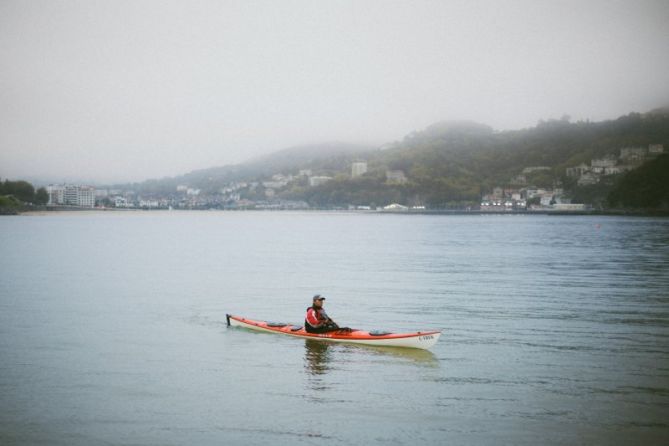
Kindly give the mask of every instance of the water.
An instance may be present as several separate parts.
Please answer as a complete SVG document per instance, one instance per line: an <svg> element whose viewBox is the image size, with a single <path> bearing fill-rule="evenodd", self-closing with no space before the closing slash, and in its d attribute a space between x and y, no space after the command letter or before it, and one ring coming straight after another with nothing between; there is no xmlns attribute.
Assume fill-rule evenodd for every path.
<svg viewBox="0 0 669 446"><path fill-rule="evenodd" d="M0 444L90 445L279 444L527 444L668 444L669 432L669 220L646 218L530 216L421 216L332 213L112 212L38 215L0 218ZM328 313L341 324L360 328L402 331L441 329L444 334L432 352L327 344L225 327L225 313L300 324L313 293L325 294Z"/></svg>

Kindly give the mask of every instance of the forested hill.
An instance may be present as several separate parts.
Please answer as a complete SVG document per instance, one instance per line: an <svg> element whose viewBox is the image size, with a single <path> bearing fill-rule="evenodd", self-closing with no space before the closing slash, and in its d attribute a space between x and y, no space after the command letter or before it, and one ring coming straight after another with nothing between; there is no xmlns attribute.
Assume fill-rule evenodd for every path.
<svg viewBox="0 0 669 446"><path fill-rule="evenodd" d="M623 147L647 147L651 144L661 144L669 150L669 107L646 113L632 113L613 120L598 122L570 122L568 118L544 121L532 128L499 132L486 125L468 121L438 123L408 135L402 140L375 149L364 146L337 144L292 148L242 164L198 171L177 178L145 182L135 187L142 192L167 188L173 191L177 184L186 184L212 193L231 181L262 181L276 174L297 175L300 170L309 169L312 175L330 176L333 180L317 186L309 186L305 181L294 181L276 191L275 199L300 199L314 206L368 205L383 205L393 202L438 208L455 207L476 203L495 187L518 187L516 180L521 173L526 186L550 188L560 184L570 196L602 202L624 175L614 175L594 186L577 186L575 179L566 177L565 170L583 163L590 165L591 160L608 156L618 157ZM366 161L369 169L364 175L352 179L351 163L355 161ZM400 171L406 177L401 181L388 181L388 171ZM538 166L543 167L529 172L522 170Z"/></svg>
<svg viewBox="0 0 669 446"><path fill-rule="evenodd" d="M566 169L583 163L590 165L593 159L609 156L619 157L621 147L646 147L650 144L662 144L669 149L669 110L661 109L645 114L632 113L614 120L601 122L570 122L566 119L541 122L533 128L514 131L496 132L488 126L471 122L447 122L435 124L420 132L414 132L388 149L377 152L368 158L369 173L357 179L343 178L303 192L311 203L322 205L349 203L355 204L397 202L409 204L421 204L433 207L455 207L477 202L483 194L489 193L495 186L510 187L525 168L544 166L550 169L535 171L524 175L528 186L551 188L559 183L574 197L603 202L610 190L623 175L615 175L594 186L577 187L575 179L566 177ZM388 184L385 180L385 170L400 170L405 173L408 181L404 184Z"/></svg>
<svg viewBox="0 0 669 446"><path fill-rule="evenodd" d="M392 165L413 172L412 179L419 180L423 177L457 177L473 186L480 185L486 188L507 184L510 178L520 173L525 167L546 166L551 167L553 176L558 177L563 176L565 168L608 155L618 156L622 147L647 146L654 143L666 144L669 139L669 113L652 113L647 115L631 114L615 120L597 123L585 122L570 123L566 119L541 122L534 128L516 131L494 132L488 127L476 124L462 124L456 127L445 124L434 125L421 132L410 135L387 158Z"/></svg>

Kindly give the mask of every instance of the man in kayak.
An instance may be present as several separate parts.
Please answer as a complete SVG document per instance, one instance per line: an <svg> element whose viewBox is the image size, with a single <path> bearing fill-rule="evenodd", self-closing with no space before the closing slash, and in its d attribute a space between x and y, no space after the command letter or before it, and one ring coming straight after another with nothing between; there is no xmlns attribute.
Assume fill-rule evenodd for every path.
<svg viewBox="0 0 669 446"><path fill-rule="evenodd" d="M310 333L324 333L332 331L341 330L337 323L330 319L323 308L323 302L326 298L318 294L313 297L313 302L312 306L307 308L305 323L305 330Z"/></svg>

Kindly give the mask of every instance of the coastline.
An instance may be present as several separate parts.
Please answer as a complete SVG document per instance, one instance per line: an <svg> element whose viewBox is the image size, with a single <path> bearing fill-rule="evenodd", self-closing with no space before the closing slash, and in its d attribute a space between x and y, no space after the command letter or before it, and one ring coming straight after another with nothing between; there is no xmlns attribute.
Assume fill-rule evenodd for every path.
<svg viewBox="0 0 669 446"><path fill-rule="evenodd" d="M636 210L632 209L614 210L582 210L576 211L554 210L510 211L454 210L443 209L427 210L423 209L419 210L392 211L378 210L319 209L214 209L173 209L155 208L151 209L133 208L98 208L41 206L28 209L16 209L14 213L0 213L0 216L7 215L26 215L31 216L76 213L111 212L125 213L166 212L254 212L260 213L265 212L271 213L282 212L321 213L354 214L410 215L510 215L517 216L521 215L528 216L536 215L573 216L626 216L649 217L669 217L669 210Z"/></svg>

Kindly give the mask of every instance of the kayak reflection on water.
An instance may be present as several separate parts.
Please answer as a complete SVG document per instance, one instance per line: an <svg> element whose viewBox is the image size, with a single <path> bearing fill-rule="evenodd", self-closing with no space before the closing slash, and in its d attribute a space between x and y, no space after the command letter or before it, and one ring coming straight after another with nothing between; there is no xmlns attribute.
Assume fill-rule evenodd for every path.
<svg viewBox="0 0 669 446"><path fill-rule="evenodd" d="M329 365L332 353L328 350L332 347L326 342L307 339L305 342L305 370L311 375L325 375L330 369Z"/></svg>
<svg viewBox="0 0 669 446"><path fill-rule="evenodd" d="M335 344L325 341L319 340L305 339L305 369L308 374L315 377L325 375L332 370L331 363L334 359L339 363L343 363L351 361L355 362L361 358L357 355L364 355L364 360L370 360L370 355L380 357L393 357L423 367L439 367L439 361L431 351L419 349L355 345Z"/></svg>

